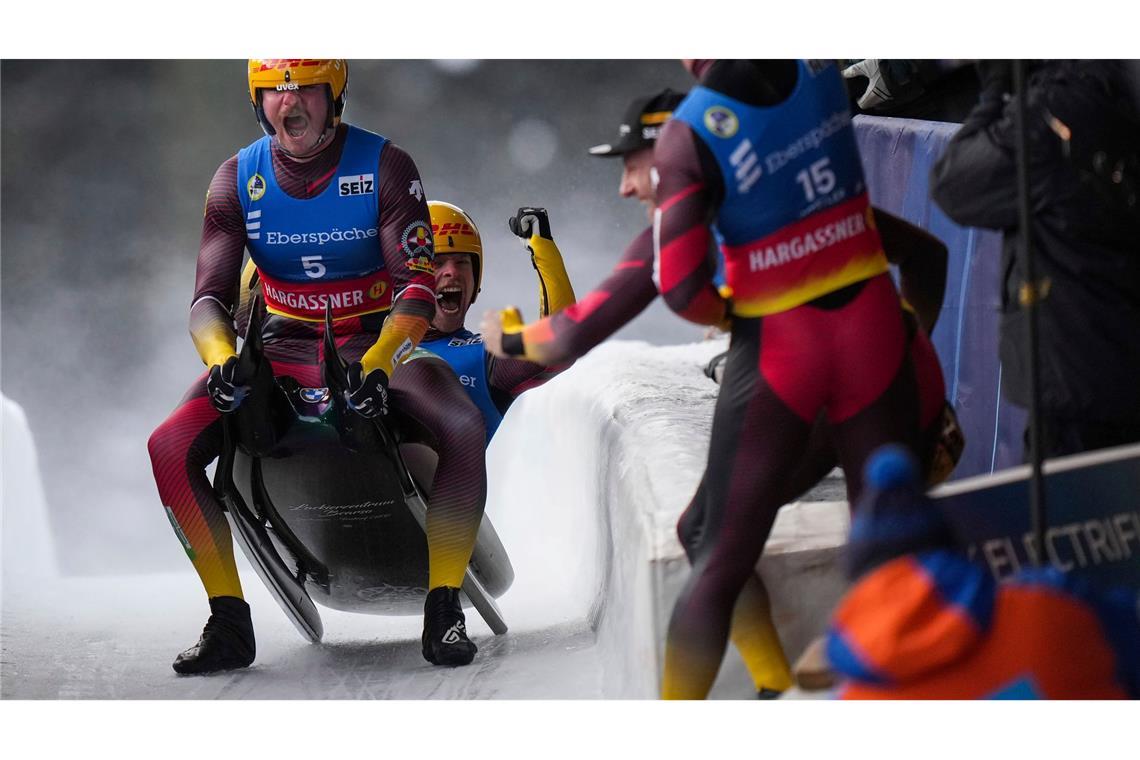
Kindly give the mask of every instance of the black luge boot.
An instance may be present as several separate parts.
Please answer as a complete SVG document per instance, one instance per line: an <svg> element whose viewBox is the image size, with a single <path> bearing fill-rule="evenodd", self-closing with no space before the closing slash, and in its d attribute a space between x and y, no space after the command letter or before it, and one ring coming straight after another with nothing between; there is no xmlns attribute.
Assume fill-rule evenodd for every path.
<svg viewBox="0 0 1140 760"><path fill-rule="evenodd" d="M178 674L201 674L246 667L254 661L256 651L254 633L248 604L243 600L235 597L222 596L210 598L209 602L212 613L205 626L202 635L195 645L178 655L172 666Z"/></svg>
<svg viewBox="0 0 1140 760"><path fill-rule="evenodd" d="M424 626L422 638L422 649L424 658L429 662L436 665L457 666L471 664L477 649L476 645L468 639L465 628L465 619L459 599L459 589L444 586L432 590L428 593L425 603Z"/></svg>

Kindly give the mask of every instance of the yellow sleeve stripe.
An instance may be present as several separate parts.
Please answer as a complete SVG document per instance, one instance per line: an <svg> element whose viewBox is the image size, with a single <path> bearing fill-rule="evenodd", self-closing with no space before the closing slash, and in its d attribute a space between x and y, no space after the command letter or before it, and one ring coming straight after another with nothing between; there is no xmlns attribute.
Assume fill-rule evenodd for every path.
<svg viewBox="0 0 1140 760"><path fill-rule="evenodd" d="M551 240L536 235L531 237L528 244L532 252L533 262L539 278L539 308L541 318L558 312L575 303L576 298L560 252L556 244Z"/></svg>

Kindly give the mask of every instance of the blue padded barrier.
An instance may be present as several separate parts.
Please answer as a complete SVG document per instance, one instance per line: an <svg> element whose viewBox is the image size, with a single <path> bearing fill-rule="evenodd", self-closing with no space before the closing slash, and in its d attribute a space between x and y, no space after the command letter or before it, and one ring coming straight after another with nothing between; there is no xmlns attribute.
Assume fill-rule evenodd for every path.
<svg viewBox="0 0 1140 760"><path fill-rule="evenodd" d="M928 187L930 170L959 125L946 123L859 115L853 121L873 204L924 228L944 242L949 249L946 295L932 338L942 364L948 395L957 412L968 443L953 479L987 473L1021 463L1025 412L1000 398L1000 363L998 357L998 311L1000 292L1000 233L958 226L946 217L930 198Z"/></svg>

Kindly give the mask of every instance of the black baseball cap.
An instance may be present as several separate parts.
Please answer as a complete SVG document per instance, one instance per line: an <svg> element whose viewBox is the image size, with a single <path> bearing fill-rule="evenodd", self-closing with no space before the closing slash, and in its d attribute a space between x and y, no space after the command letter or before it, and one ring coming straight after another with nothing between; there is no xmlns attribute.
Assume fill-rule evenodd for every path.
<svg viewBox="0 0 1140 760"><path fill-rule="evenodd" d="M618 139L612 144L608 143L589 148L590 155L605 157L620 156L644 148L652 147L658 136L663 125L671 116L673 111L686 95L667 88L663 91L648 97L638 98L631 103L619 127Z"/></svg>

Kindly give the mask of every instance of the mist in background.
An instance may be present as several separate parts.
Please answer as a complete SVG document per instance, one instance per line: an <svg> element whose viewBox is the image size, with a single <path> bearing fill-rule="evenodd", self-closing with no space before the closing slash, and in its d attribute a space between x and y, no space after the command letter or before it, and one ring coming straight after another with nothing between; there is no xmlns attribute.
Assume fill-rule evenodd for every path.
<svg viewBox="0 0 1140 760"><path fill-rule="evenodd" d="M249 107L244 61L3 61L0 65L0 388L24 409L39 455L60 568L66 573L108 573L188 567L159 502L145 441L204 369L188 336L187 325L206 188L218 165L262 134ZM537 313L537 284L525 250L505 224L520 205L544 206L579 296L600 282L627 244L647 223L643 206L616 196L622 162L587 156L588 146L615 140L620 119L630 99L669 86L682 91L692 83L677 61L351 61L346 121L389 137L415 158L429 198L456 203L473 215L483 235L486 271L481 294L468 316L468 327L476 330L482 310L516 303L529 320ZM663 344L697 340L701 332L656 304L617 336Z"/></svg>

